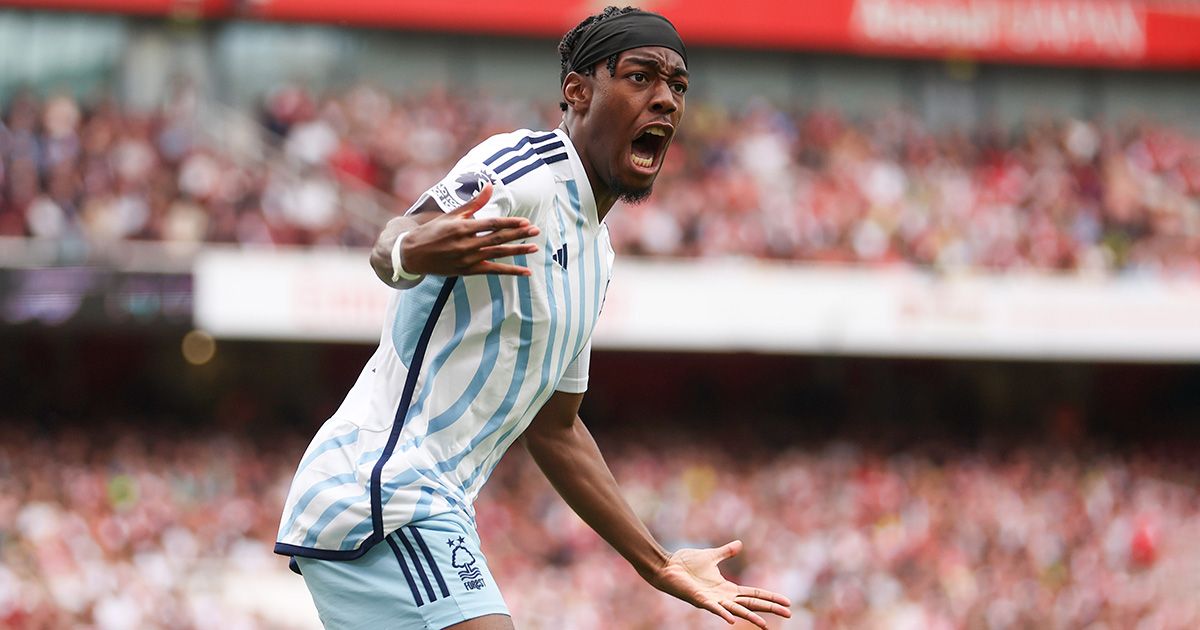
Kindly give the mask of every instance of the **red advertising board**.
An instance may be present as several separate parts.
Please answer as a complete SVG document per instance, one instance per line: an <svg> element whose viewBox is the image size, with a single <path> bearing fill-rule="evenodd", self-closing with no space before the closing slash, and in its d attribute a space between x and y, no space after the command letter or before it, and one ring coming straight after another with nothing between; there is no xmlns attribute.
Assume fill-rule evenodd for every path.
<svg viewBox="0 0 1200 630"><path fill-rule="evenodd" d="M22 8L125 13L138 15L157 16L209 18L227 17L233 15L237 0L0 0L0 6L5 6Z"/></svg>
<svg viewBox="0 0 1200 630"><path fill-rule="evenodd" d="M995 61L1141 67L1200 67L1200 4L1138 0L825 0L817 3L782 0L649 0L640 5L669 16L689 42L699 44L835 51L874 55L949 56ZM440 30L557 36L603 4L588 0L563 0L555 4L522 0L459 0L455 2L429 2L425 0L359 0L332 4L326 0L261 0L247 5L255 16L270 19L329 21L368 25L389 25Z"/></svg>
<svg viewBox="0 0 1200 630"><path fill-rule="evenodd" d="M640 6L666 14L692 44L803 50L823 50L872 55L967 58L989 61L1130 67L1200 68L1200 3L1177 0L828 0L808 2L785 0L644 0ZM210 17L239 17L439 31L557 37L584 17L607 3L591 0L562 0L552 3L523 0L457 0L449 3L424 0L83 0L0 0L0 5L31 6L170 14L185 12Z"/></svg>

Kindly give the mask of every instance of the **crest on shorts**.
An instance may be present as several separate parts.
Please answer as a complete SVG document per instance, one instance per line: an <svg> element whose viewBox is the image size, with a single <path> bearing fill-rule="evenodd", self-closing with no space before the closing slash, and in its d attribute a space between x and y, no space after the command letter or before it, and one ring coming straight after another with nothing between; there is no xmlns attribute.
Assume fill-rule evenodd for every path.
<svg viewBox="0 0 1200 630"><path fill-rule="evenodd" d="M452 551L451 563L454 568L458 570L458 574L466 590L481 590L486 584L481 572L476 565L477 561L473 554L465 545L465 537L450 538L447 542Z"/></svg>

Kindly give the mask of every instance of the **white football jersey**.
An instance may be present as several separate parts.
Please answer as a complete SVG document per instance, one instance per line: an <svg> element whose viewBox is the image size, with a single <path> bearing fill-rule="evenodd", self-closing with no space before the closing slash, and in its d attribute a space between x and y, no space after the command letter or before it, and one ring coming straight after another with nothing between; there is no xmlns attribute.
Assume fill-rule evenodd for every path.
<svg viewBox="0 0 1200 630"><path fill-rule="evenodd" d="M353 559L402 525L451 510L474 522L473 502L498 461L555 390L576 393L586 390L591 334L603 304L614 257L606 226L598 220L592 191L580 159L565 132L522 130L489 138L466 155L443 180L427 191L413 208L431 197L447 212L470 200L488 179L494 184L493 197L477 216L523 216L539 227L538 252L511 260L532 270L532 277L498 276L426 277L418 284L391 296L379 346L336 413L319 430L302 458L288 495L275 548L277 553L328 559Z"/></svg>

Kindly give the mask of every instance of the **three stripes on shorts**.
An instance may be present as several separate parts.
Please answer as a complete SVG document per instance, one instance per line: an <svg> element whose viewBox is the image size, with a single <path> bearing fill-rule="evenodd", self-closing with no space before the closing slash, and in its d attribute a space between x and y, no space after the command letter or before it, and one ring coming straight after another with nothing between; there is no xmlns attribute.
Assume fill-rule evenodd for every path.
<svg viewBox="0 0 1200 630"><path fill-rule="evenodd" d="M410 589L417 607L423 606L427 600L422 598L420 589L409 566L410 559L429 602L437 601L438 596L422 563L423 558L442 597L449 597L450 593L432 554L418 530L410 527L403 527L384 538L395 555Z"/></svg>

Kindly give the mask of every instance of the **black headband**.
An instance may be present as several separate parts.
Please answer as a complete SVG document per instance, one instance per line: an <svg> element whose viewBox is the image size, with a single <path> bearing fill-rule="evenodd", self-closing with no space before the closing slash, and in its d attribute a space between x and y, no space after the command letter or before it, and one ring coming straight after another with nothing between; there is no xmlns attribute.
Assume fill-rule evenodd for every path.
<svg viewBox="0 0 1200 630"><path fill-rule="evenodd" d="M668 48L680 54L686 64L687 56L685 47L678 33L670 21L658 14L640 11L617 15L599 22L586 31L575 45L569 60L568 71L580 72L609 57L630 49L646 46L656 46Z"/></svg>

